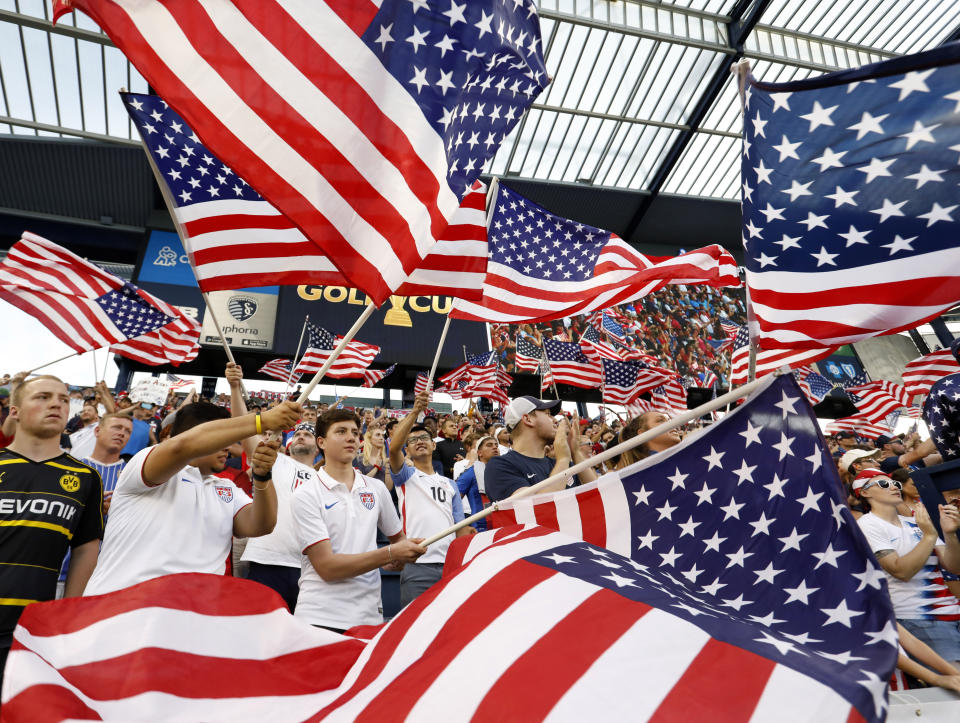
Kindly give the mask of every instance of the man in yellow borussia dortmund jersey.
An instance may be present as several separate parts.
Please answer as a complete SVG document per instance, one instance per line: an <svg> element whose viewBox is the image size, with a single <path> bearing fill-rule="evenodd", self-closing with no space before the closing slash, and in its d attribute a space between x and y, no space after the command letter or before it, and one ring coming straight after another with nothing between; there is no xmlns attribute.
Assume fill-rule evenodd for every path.
<svg viewBox="0 0 960 723"><path fill-rule="evenodd" d="M68 419L69 395L66 386L56 377L45 375L29 379L18 385L12 393L10 416L16 420L16 434L13 443L0 451L0 679L18 619L25 606L33 602L50 600L55 597L60 565L69 546L71 550L71 560L66 580L65 597L80 596L96 564L100 541L103 537L102 482L97 472L64 452L60 447L60 438Z"/></svg>

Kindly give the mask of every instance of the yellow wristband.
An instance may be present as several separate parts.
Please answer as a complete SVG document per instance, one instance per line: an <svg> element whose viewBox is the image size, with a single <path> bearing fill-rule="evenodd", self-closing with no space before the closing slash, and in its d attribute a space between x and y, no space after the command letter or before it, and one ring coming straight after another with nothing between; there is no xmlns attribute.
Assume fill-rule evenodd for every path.
<svg viewBox="0 0 960 723"><path fill-rule="evenodd" d="M258 435L262 433L262 429L261 416L259 413L255 415L256 432Z"/></svg>

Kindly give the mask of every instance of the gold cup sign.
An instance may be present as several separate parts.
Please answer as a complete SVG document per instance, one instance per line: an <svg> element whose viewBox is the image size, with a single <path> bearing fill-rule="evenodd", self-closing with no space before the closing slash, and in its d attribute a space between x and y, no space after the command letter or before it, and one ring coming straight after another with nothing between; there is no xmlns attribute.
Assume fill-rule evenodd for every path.
<svg viewBox="0 0 960 723"><path fill-rule="evenodd" d="M404 327L412 327L413 323L410 314L404 308L407 299L403 296L392 295L389 298L392 307L386 312L383 324L388 325Z"/></svg>

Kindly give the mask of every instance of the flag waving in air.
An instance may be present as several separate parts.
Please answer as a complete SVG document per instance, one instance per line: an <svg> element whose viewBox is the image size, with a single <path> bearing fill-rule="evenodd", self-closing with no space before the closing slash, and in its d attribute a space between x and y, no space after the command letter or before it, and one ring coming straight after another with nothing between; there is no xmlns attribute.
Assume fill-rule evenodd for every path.
<svg viewBox="0 0 960 723"><path fill-rule="evenodd" d="M59 0L54 7L54 18L77 8L93 18L156 91L186 121L206 147L290 221L333 262L346 279L381 305L419 265L441 235L485 164L549 80L543 63L539 21L535 2L488 0L443 4L403 0L258 3L239 2L169 3L158 0Z"/></svg>
<svg viewBox="0 0 960 723"><path fill-rule="evenodd" d="M366 387L372 387L377 383L392 373L396 367L396 363L383 370L378 370L366 369L363 373L363 382L361 386Z"/></svg>
<svg viewBox="0 0 960 723"><path fill-rule="evenodd" d="M327 376L335 378L364 377L364 372L373 360L380 352L379 346L351 340L326 372ZM294 370L295 375L318 372L341 340L340 336L335 337L328 331L307 321L308 348Z"/></svg>
<svg viewBox="0 0 960 723"><path fill-rule="evenodd" d="M619 303L640 298L667 284L701 283L717 286L740 286L736 262L728 252L715 244L674 257L648 257L612 233L555 215L499 182L488 203L492 208L488 232L489 254L482 301L478 303L456 300L450 315L454 318L500 322L545 321L601 309ZM613 322L622 335L623 329Z"/></svg>
<svg viewBox="0 0 960 723"><path fill-rule="evenodd" d="M960 221L956 191L960 178L956 149L960 143L960 124L956 123L960 85L960 46L950 45L856 69L784 84L748 83L745 98L742 173L743 232L750 303L759 325L759 344L762 349L829 347L914 327L960 302L960 247L956 242Z"/></svg>
<svg viewBox="0 0 960 723"><path fill-rule="evenodd" d="M147 364L178 364L195 359L199 349L200 324L186 314L152 295L88 262L59 245L26 231L20 241L13 245L0 267L0 297L40 320L48 330L78 353L109 346L114 351Z"/></svg>

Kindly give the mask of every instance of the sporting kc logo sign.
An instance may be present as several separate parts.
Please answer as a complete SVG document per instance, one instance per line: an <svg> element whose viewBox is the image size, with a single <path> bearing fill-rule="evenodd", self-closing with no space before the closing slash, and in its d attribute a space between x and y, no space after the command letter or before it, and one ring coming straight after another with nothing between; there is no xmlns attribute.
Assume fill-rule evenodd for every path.
<svg viewBox="0 0 960 723"><path fill-rule="evenodd" d="M228 309L231 315L238 321L245 321L255 315L258 309L258 304L256 300L250 297L237 295L230 298L228 304Z"/></svg>

